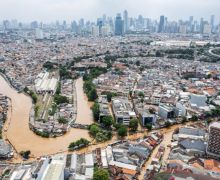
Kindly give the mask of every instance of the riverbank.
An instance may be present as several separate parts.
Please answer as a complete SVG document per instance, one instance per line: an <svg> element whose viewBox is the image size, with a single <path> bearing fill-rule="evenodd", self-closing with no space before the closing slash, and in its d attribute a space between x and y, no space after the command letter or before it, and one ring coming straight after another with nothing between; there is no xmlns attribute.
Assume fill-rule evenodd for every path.
<svg viewBox="0 0 220 180"><path fill-rule="evenodd" d="M11 99L11 111L8 111L9 115L7 119L6 124L8 124L8 131L3 132L3 136L7 138L18 152L27 150L31 150L31 154L34 158L41 156L55 154L61 152L66 152L70 143L83 137L89 140L91 140L87 130L79 129L72 129L64 135L60 137L54 138L44 138L40 137L30 130L29 125L29 116L32 106L32 102L31 98L22 93L19 93L9 85L7 81L0 75L0 93L5 95ZM81 96L82 93L84 95L82 87L83 83L82 79L77 79L76 85L77 97L77 102L80 102L80 105L77 105L77 112L79 112L77 115L77 122L83 121L85 123L93 121L92 117L92 113L90 109L89 103L86 101L85 96Z"/></svg>

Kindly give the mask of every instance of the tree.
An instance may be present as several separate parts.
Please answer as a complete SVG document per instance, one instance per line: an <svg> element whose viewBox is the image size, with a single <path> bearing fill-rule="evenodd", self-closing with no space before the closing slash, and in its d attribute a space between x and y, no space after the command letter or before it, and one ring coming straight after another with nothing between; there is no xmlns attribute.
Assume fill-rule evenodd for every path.
<svg viewBox="0 0 220 180"><path fill-rule="evenodd" d="M97 124L93 124L89 127L89 131L92 136L96 136L97 133L101 131L101 130Z"/></svg>
<svg viewBox="0 0 220 180"><path fill-rule="evenodd" d="M26 93L29 91L28 87L25 87L24 90L25 94Z"/></svg>
<svg viewBox="0 0 220 180"><path fill-rule="evenodd" d="M114 123L113 126L114 126L117 131L122 125L121 123L120 123Z"/></svg>
<svg viewBox="0 0 220 180"><path fill-rule="evenodd" d="M36 104L38 99L36 94L33 94L32 97L34 104Z"/></svg>
<svg viewBox="0 0 220 180"><path fill-rule="evenodd" d="M61 93L61 83L59 81L55 94L59 94L58 95Z"/></svg>
<svg viewBox="0 0 220 180"><path fill-rule="evenodd" d="M158 57L162 57L164 55L158 50L157 49L155 56Z"/></svg>
<svg viewBox="0 0 220 180"><path fill-rule="evenodd" d="M31 151L29 150L25 151L21 151L20 154L24 159L29 159L29 157L31 153Z"/></svg>
<svg viewBox="0 0 220 180"><path fill-rule="evenodd" d="M67 124L68 122L68 120L67 119L63 117L59 117L58 120L59 123L62 124Z"/></svg>
<svg viewBox="0 0 220 180"><path fill-rule="evenodd" d="M38 105L36 105L34 109L35 111L35 117L39 116L38 115L40 106Z"/></svg>
<svg viewBox="0 0 220 180"><path fill-rule="evenodd" d="M193 120L191 121L198 121L198 116L194 115L193 115L191 119Z"/></svg>
<svg viewBox="0 0 220 180"><path fill-rule="evenodd" d="M155 114L155 110L156 111L154 108L150 108L149 110L150 114Z"/></svg>
<svg viewBox="0 0 220 180"><path fill-rule="evenodd" d="M171 126L171 123L168 121L165 122L165 127L167 127L167 128Z"/></svg>
<svg viewBox="0 0 220 180"><path fill-rule="evenodd" d="M113 97L117 96L117 93L113 92L106 91L101 93L107 96L108 103L109 102L111 102L112 98Z"/></svg>
<svg viewBox="0 0 220 180"><path fill-rule="evenodd" d="M94 172L93 176L93 180L108 180L109 179L109 175L108 171L100 168L101 169L96 169Z"/></svg>
<svg viewBox="0 0 220 180"><path fill-rule="evenodd" d="M139 92L138 95L138 96L143 98L145 96L143 92Z"/></svg>
<svg viewBox="0 0 220 180"><path fill-rule="evenodd" d="M140 60L136 61L136 66L140 66L140 61L138 61Z"/></svg>
<svg viewBox="0 0 220 180"><path fill-rule="evenodd" d="M186 116L182 117L182 122L183 124L187 122L187 118L185 117Z"/></svg>
<svg viewBox="0 0 220 180"><path fill-rule="evenodd" d="M100 111L99 108L100 108L98 103L96 102L95 102L92 107L91 109L92 109L94 119L97 121L99 120Z"/></svg>
<svg viewBox="0 0 220 180"><path fill-rule="evenodd" d="M66 96L62 96L57 94L54 96L54 101L56 104L69 103L69 101L67 97Z"/></svg>
<svg viewBox="0 0 220 180"><path fill-rule="evenodd" d="M95 88L93 88L89 91L88 95L88 99L89 101L93 101L97 99L98 97L97 92Z"/></svg>
<svg viewBox="0 0 220 180"><path fill-rule="evenodd" d="M130 127L131 131L135 131L133 132L137 131L138 127L138 120L136 119L132 119L131 121L130 119L129 125L129 129Z"/></svg>
<svg viewBox="0 0 220 180"><path fill-rule="evenodd" d="M118 129L118 134L120 137L124 137L127 136L127 127L123 126L125 125L120 125L122 126Z"/></svg>
<svg viewBox="0 0 220 180"><path fill-rule="evenodd" d="M107 116L102 118L102 123L103 123L105 127L111 127L112 123L113 125L113 120L112 116Z"/></svg>
<svg viewBox="0 0 220 180"><path fill-rule="evenodd" d="M152 124L151 123L147 123L146 126L146 127L148 130L149 131L153 130L152 129Z"/></svg>
<svg viewBox="0 0 220 180"><path fill-rule="evenodd" d="M101 131L97 133L95 137L97 142L104 142L111 139L112 138L112 134L111 131L105 131L101 130Z"/></svg>
<svg viewBox="0 0 220 180"><path fill-rule="evenodd" d="M89 145L90 141L86 140L88 139L82 138L74 142L70 143L68 148L70 149L68 150L72 150L81 148L85 147Z"/></svg>
<svg viewBox="0 0 220 180"><path fill-rule="evenodd" d="M206 124L210 124L212 121L211 117L210 119L209 117L206 122L208 123Z"/></svg>
<svg viewBox="0 0 220 180"><path fill-rule="evenodd" d="M64 79L68 79L72 77L71 76L66 67L65 66L61 66L59 70L60 77Z"/></svg>

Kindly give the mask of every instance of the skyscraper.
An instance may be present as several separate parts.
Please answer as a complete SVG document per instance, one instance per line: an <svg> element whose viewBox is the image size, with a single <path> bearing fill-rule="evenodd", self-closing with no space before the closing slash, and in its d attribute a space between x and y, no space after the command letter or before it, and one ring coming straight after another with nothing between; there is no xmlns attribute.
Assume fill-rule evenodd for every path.
<svg viewBox="0 0 220 180"><path fill-rule="evenodd" d="M97 21L97 25L99 29L99 36L103 35L101 33L102 31L101 30L104 24L103 22L103 18L98 18Z"/></svg>
<svg viewBox="0 0 220 180"><path fill-rule="evenodd" d="M211 15L210 23L212 31L213 32L214 31L215 21L215 16L213 15Z"/></svg>
<svg viewBox="0 0 220 180"><path fill-rule="evenodd" d="M202 17L200 20L200 33L203 33L204 27L204 19Z"/></svg>
<svg viewBox="0 0 220 180"><path fill-rule="evenodd" d="M164 30L165 17L164 16L160 16L160 19L158 31L160 33L164 31Z"/></svg>
<svg viewBox="0 0 220 180"><path fill-rule="evenodd" d="M194 17L192 16L190 16L189 19L189 31L192 32L193 32L193 21Z"/></svg>
<svg viewBox="0 0 220 180"><path fill-rule="evenodd" d="M76 20L75 22L74 20L71 24L71 29L73 33L77 34L78 28Z"/></svg>
<svg viewBox="0 0 220 180"><path fill-rule="evenodd" d="M123 14L124 25L124 29L126 33L127 32L129 27L128 26L128 13L126 9Z"/></svg>
<svg viewBox="0 0 220 180"><path fill-rule="evenodd" d="M120 36L124 34L124 23L122 19L120 12L119 14L117 14L115 22L115 34L116 36Z"/></svg>

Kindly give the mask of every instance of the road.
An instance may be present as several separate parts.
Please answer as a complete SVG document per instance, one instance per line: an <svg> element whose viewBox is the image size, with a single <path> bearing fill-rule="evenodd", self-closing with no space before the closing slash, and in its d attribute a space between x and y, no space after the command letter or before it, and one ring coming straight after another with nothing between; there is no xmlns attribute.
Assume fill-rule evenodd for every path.
<svg viewBox="0 0 220 180"><path fill-rule="evenodd" d="M209 51L209 55L210 54L218 58L220 58L220 55L215 54L211 51L219 49L220 51L220 48L212 48L214 49L209 49L208 53Z"/></svg>

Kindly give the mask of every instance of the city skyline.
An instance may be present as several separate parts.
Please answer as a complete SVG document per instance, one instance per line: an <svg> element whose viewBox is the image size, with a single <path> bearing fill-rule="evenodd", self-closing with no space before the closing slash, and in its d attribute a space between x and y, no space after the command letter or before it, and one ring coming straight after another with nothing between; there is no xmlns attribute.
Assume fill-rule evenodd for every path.
<svg viewBox="0 0 220 180"><path fill-rule="evenodd" d="M0 21L7 19L17 19L23 22L29 22L34 20L46 22L50 22L58 20L66 20L69 22L73 20L79 20L80 18L84 18L88 20L95 21L104 14L108 16L115 17L117 13L122 13L126 9L129 13L129 17L136 17L141 14L146 17L158 20L160 15L165 15L168 19L176 21L180 19L187 20L189 16L194 16L195 19L203 18L209 20L211 15L214 14L216 19L216 23L219 23L220 17L218 14L218 9L220 2L213 0L208 1L204 0L195 0L193 3L189 0L185 1L181 0L176 3L175 0L164 0L166 1L158 0L137 0L134 7L133 0L117 0L119 1L111 0L70 0L43 0L27 0L22 0L18 2L14 0L7 1L0 1Z"/></svg>

